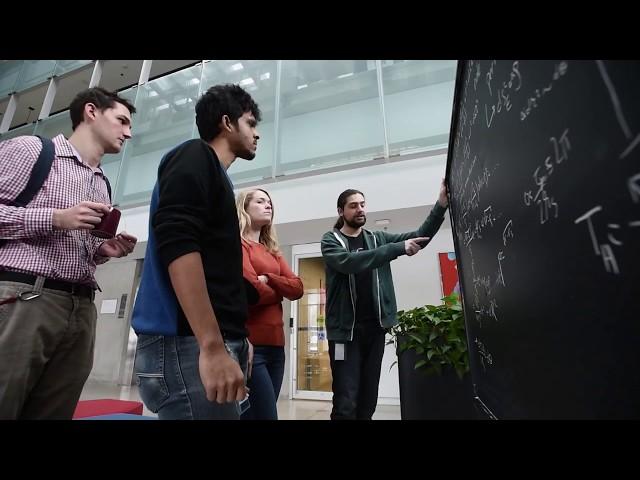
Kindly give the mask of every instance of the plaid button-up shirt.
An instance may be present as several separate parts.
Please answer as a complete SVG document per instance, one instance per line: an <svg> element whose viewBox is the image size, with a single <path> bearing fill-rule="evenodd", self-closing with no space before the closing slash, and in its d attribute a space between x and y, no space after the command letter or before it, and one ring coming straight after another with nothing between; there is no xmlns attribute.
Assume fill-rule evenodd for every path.
<svg viewBox="0 0 640 480"><path fill-rule="evenodd" d="M43 186L26 208L7 206L25 188L42 146L40 139L34 136L20 136L0 143L0 238L9 240L0 249L0 269L27 273L76 283L96 285L94 275L97 263L104 263L108 258L97 255L97 250L103 241L91 235L88 230L54 230L52 223L53 210L70 208L82 201L89 201L110 204L107 188L101 169L93 169L78 158L69 142L61 134L52 139L55 147L55 157L50 173Z"/></svg>

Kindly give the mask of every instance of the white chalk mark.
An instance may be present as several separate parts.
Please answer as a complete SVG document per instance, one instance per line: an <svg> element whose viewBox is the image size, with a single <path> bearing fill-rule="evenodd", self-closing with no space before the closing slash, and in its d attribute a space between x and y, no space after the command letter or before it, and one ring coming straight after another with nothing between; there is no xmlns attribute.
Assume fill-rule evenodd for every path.
<svg viewBox="0 0 640 480"><path fill-rule="evenodd" d="M607 88L618 120L625 136L629 139L631 138L632 134L625 120L619 100L613 84L610 79L602 60L596 60L597 65Z"/></svg>
<svg viewBox="0 0 640 480"><path fill-rule="evenodd" d="M595 233L592 223L590 219L591 215L602 210L602 206L596 206L574 221L575 224L577 224L584 220L588 220L588 227L596 255L600 256L600 250L597 243L597 239Z"/></svg>
<svg viewBox="0 0 640 480"><path fill-rule="evenodd" d="M620 160L626 157L640 142L640 135L638 135L624 151L620 156Z"/></svg>

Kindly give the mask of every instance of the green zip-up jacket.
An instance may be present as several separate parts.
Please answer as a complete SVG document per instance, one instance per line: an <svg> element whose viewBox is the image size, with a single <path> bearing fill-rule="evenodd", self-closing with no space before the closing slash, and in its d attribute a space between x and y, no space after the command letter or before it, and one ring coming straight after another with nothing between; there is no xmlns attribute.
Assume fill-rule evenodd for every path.
<svg viewBox="0 0 640 480"><path fill-rule="evenodd" d="M327 295L326 314L327 339L340 342L352 341L355 322L356 294L355 274L373 269L372 284L374 307L381 327L389 328L398 324L396 316L397 309L390 262L400 256L406 254L404 244L405 240L418 237L434 237L443 222L446 209L442 207L436 202L428 217L416 231L398 234L394 234L383 231L373 232L363 228L366 250L350 253L348 246L348 238L337 229L324 233L321 242L321 250L325 263Z"/></svg>

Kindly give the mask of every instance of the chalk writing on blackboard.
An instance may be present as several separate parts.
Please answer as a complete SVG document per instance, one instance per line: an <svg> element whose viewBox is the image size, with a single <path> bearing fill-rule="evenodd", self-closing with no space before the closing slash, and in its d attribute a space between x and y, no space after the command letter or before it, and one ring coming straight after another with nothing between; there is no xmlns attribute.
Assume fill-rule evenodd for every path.
<svg viewBox="0 0 640 480"><path fill-rule="evenodd" d="M545 158L542 165L538 166L533 172L534 184L539 188L534 196L532 190L525 191L523 200L525 205L529 206L534 203L539 206L540 225L546 223L552 214L553 218L558 218L558 205L553 196L548 195L547 186L549 179L554 172L556 166L568 159L571 146L569 139L569 130L567 127L562 133L559 138L552 136L549 141L553 147L553 152Z"/></svg>
<svg viewBox="0 0 640 480"><path fill-rule="evenodd" d="M602 206L599 205L592 208L573 222L576 224L580 223L586 220L589 232L594 249L594 253L598 256L601 256L605 267L606 271L610 273L619 274L619 268L614 254L610 244L604 243L599 245L599 243L591 217L597 213L603 211Z"/></svg>
<svg viewBox="0 0 640 480"><path fill-rule="evenodd" d="M509 220L504 229L502 239L503 237L503 243L506 248L507 245L507 240L514 237L513 230L513 224L512 220Z"/></svg>
<svg viewBox="0 0 640 480"><path fill-rule="evenodd" d="M522 121L526 120L535 109L539 107L539 105L545 97L549 95L553 88L554 83L567 73L568 67L568 62L562 61L555 65L552 79L548 85L544 87L537 88L532 92L531 96L527 98L526 107L523 108L520 113L520 120Z"/></svg>
<svg viewBox="0 0 640 480"><path fill-rule="evenodd" d="M480 360L483 368L486 372L486 365L493 365L493 357L488 351L485 345L477 338L475 338L474 342L478 348L478 351L480 355Z"/></svg>
<svg viewBox="0 0 640 480"><path fill-rule="evenodd" d="M514 61L509 75L509 79L502 82L501 86L498 86L496 93L498 98L491 106L485 104L485 116L487 127L490 128L493 122L495 115L503 111L510 111L513 105L511 96L513 92L519 91L522 86L522 78L519 69L519 61ZM496 61L494 60L491 64L489 71L486 76L486 83L491 96L493 97L493 93L491 85L493 78L493 69Z"/></svg>

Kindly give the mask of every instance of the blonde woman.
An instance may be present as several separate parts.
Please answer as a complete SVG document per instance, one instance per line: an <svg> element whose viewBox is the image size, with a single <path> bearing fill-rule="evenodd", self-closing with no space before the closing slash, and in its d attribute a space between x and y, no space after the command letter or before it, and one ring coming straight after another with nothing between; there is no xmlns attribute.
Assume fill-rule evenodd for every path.
<svg viewBox="0 0 640 480"><path fill-rule="evenodd" d="M255 287L259 294L259 302L249 307L249 315L246 325L249 332L249 339L254 347L253 366L248 385L250 392L250 408L242 415L242 419L269 420L277 420L276 402L279 395L284 373L285 357L284 347L285 343L282 304L283 297L293 300L299 299L303 294L302 280L293 273L280 253L273 223L273 204L268 193L260 188L239 193L236 200L243 252L243 275Z"/></svg>

